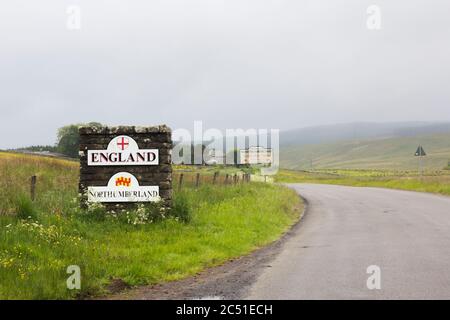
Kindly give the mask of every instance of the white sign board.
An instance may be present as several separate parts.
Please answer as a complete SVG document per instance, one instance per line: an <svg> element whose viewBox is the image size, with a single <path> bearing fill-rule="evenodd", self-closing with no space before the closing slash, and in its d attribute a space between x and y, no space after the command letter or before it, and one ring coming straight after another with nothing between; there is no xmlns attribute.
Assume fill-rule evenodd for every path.
<svg viewBox="0 0 450 320"><path fill-rule="evenodd" d="M114 138L110 141L106 150L88 150L88 158L87 160L88 166L128 166L158 165L159 161L159 154L158 149L139 149L138 145L134 139L128 136L122 135Z"/></svg>
<svg viewBox="0 0 450 320"><path fill-rule="evenodd" d="M111 177L107 186L92 186L88 187L88 201L91 202L155 202L160 200L159 191L159 186L140 186L137 179L132 174L125 172L119 172Z"/></svg>

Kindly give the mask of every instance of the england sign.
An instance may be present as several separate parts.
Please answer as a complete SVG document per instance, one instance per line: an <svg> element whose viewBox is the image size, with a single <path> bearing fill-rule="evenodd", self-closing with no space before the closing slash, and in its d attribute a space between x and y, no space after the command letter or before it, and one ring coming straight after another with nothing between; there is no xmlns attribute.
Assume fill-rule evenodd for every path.
<svg viewBox="0 0 450 320"><path fill-rule="evenodd" d="M111 177L107 186L88 186L88 202L155 202L160 200L159 191L159 186L140 186L136 177L129 173L125 172L119 172Z"/></svg>
<svg viewBox="0 0 450 320"><path fill-rule="evenodd" d="M168 208L172 207L172 168L171 164L172 136L171 129L164 125L143 127L137 126L125 126L109 127L87 126L79 128L79 141L80 169L79 192L82 196L80 203L82 207L86 207L89 202L105 203L105 208L109 210L113 208L131 209L135 208L135 203L152 202L159 202L162 207Z"/></svg>
<svg viewBox="0 0 450 320"><path fill-rule="evenodd" d="M88 150L87 162L88 166L135 166L158 165L159 161L159 154L158 149L139 149L138 145L134 139L126 135L122 135L114 138L110 141L106 150Z"/></svg>

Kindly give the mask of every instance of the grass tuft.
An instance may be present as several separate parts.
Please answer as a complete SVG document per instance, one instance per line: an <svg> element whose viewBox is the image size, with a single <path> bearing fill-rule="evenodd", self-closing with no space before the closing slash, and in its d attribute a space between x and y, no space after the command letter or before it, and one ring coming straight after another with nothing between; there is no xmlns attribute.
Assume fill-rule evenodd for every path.
<svg viewBox="0 0 450 320"><path fill-rule="evenodd" d="M192 213L191 206L192 206L189 202L188 197L185 192L181 192L177 194L176 194L173 202L173 206L171 210L171 215L177 219L178 219L183 222L187 223L191 221L192 217Z"/></svg>
<svg viewBox="0 0 450 320"><path fill-rule="evenodd" d="M38 220L37 214L37 212L32 201L28 196L21 194L19 194L16 198L15 203L15 207L16 217L20 219Z"/></svg>

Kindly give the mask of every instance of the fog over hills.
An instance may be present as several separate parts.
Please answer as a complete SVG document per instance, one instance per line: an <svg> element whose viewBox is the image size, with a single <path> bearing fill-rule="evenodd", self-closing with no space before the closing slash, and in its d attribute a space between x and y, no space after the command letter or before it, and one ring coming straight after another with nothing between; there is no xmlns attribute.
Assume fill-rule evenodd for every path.
<svg viewBox="0 0 450 320"><path fill-rule="evenodd" d="M417 158L413 156L418 145L423 145L427 153L425 166L429 169L441 169L447 166L450 156L450 123L402 122L400 123L354 123L304 128L282 132L280 136L280 143L281 147L280 158L281 166L285 168L297 169L338 168L363 169L380 169L413 170L417 168Z"/></svg>
<svg viewBox="0 0 450 320"><path fill-rule="evenodd" d="M346 140L374 139L379 138L399 137L414 136L423 134L442 133L450 132L450 122L388 122L384 123L368 122L357 122L355 123L350 123L327 125L301 128L292 130L282 131L280 134L280 144L283 146L291 146L307 144L331 142L335 141Z"/></svg>

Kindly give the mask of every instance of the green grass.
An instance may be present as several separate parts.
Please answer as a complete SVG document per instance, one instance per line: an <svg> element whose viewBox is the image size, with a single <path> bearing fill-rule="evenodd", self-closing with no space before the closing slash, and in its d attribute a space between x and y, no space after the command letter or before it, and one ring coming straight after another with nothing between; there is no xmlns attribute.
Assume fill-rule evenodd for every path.
<svg viewBox="0 0 450 320"><path fill-rule="evenodd" d="M0 152L0 191L0 215L6 215L16 213L21 210L20 207L27 201L26 199L30 194L30 179L33 174L37 176L36 194L37 196L34 206L43 212L47 212L60 213L69 207L72 199L77 196L77 186L79 163L72 161L12 153Z"/></svg>
<svg viewBox="0 0 450 320"><path fill-rule="evenodd" d="M276 177L276 182L295 183L301 182L306 183L315 183L332 184L354 186L364 186L390 188L424 192L438 193L439 194L450 195L450 172L442 171L437 171L420 176L415 172L404 172L373 170L345 170L341 169L335 170L319 170L314 172L290 170L279 170L279 172Z"/></svg>
<svg viewBox="0 0 450 320"><path fill-rule="evenodd" d="M174 165L174 170L179 173L193 174L194 173L200 173L203 175L212 175L216 172L222 175L228 174L231 175L237 174L248 173L255 174L259 172L260 166L245 166L247 165L236 166L214 165L215 166L207 165Z"/></svg>
<svg viewBox="0 0 450 320"><path fill-rule="evenodd" d="M115 279L120 279L131 285L153 284L183 278L196 273L208 267L220 264L227 260L250 252L275 240L297 220L301 210L301 203L298 197L292 190L274 185L254 183L222 186L202 185L199 189L187 188L175 193L175 206L180 218L169 218L154 223L138 225L128 224L110 214L102 220L91 219L86 213L79 210L74 199L77 194L77 164L56 162L52 159L21 157L0 154L0 164L9 168L13 172L5 172L8 178L17 177L8 183L22 194L19 200L10 198L14 194L2 195L7 202L2 204L3 214L0 218L0 299L66 299L107 294L107 285ZM66 270L69 265L78 265L81 269L81 290L68 290L66 286ZM38 172L38 189L36 203L25 200L29 176ZM23 218L31 211L35 216L30 219L20 219L15 212L18 207L24 208ZM57 181L66 181L62 187L52 179L47 178L47 174ZM13 166L13 162L19 162L21 166ZM14 175L16 168L20 174Z"/></svg>

